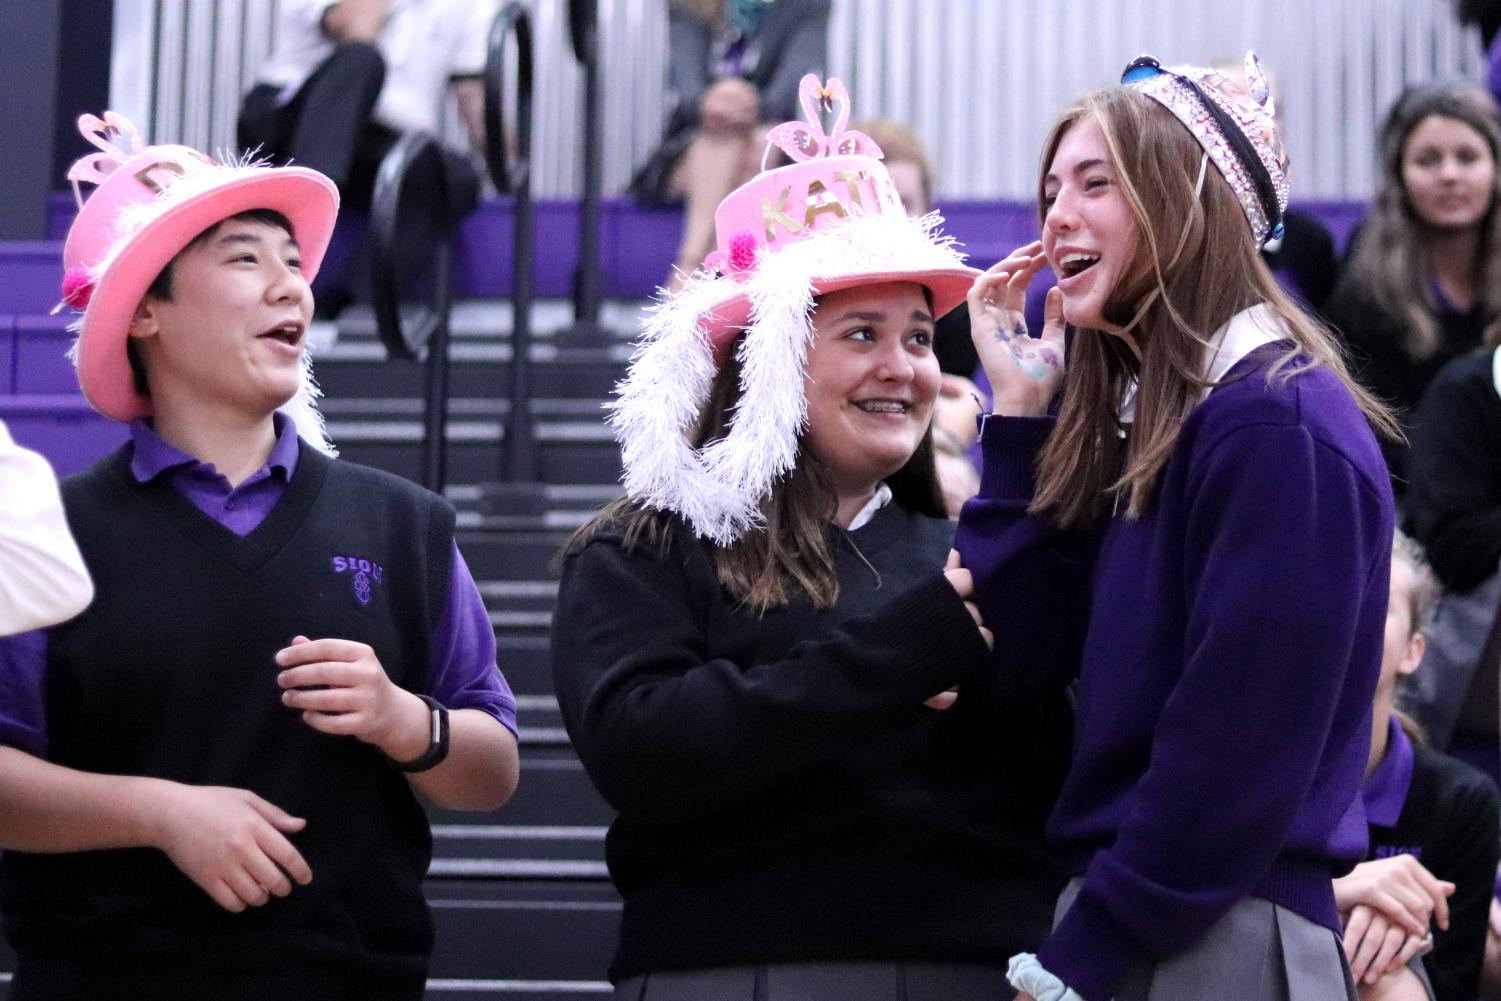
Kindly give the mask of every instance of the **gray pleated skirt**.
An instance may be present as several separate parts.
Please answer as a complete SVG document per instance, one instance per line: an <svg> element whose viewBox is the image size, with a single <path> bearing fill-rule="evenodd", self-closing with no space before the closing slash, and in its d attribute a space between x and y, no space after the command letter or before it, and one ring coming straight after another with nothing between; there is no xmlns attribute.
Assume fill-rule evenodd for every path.
<svg viewBox="0 0 1501 1001"><path fill-rule="evenodd" d="M1235 904L1193 947L1164 961L1138 966L1129 973L1113 1001L1357 1001L1357 994L1340 940L1330 929L1263 899L1247 896ZM1077 894L1081 881L1075 878L1061 895L1055 914L1055 922L1065 914Z"/></svg>
<svg viewBox="0 0 1501 1001"><path fill-rule="evenodd" d="M886 962L771 964L654 972L620 981L614 992L615 1001L1005 1001L1015 996L1005 977L1005 966Z"/></svg>

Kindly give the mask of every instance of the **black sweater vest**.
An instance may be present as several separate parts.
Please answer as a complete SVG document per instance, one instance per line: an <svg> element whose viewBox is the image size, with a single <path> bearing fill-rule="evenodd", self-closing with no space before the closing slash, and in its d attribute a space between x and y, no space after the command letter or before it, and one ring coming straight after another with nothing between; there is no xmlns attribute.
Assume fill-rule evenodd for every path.
<svg viewBox="0 0 1501 1001"><path fill-rule="evenodd" d="M249 789L308 823L292 840L312 868L313 883L243 914L226 913L154 848L37 856L9 851L0 862L6 931L19 953L16 996L79 996L106 987L98 996L163 997L261 998L284 992L301 998L420 998L432 941L431 921L420 889L432 852L428 823L405 778L365 742L316 732L281 703L273 655L297 634L355 640L372 646L388 674L403 688L426 690L432 634L448 598L454 512L440 498L387 474L328 459L304 445L288 489L264 522L243 539L203 514L161 479L142 485L130 476L130 446L63 483L68 520L96 582L97 598L87 613L50 633L46 690L50 761L80 770Z"/></svg>

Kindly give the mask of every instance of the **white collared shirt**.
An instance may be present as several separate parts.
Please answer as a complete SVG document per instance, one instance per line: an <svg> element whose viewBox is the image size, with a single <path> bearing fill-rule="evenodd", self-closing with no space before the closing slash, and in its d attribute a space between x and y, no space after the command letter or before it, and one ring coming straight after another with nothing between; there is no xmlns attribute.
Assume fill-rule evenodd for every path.
<svg viewBox="0 0 1501 1001"><path fill-rule="evenodd" d="M879 484L871 498L851 520L848 530L853 531L862 527L870 521L878 511L891 501L893 495L889 486L884 481Z"/></svg>
<svg viewBox="0 0 1501 1001"><path fill-rule="evenodd" d="M436 135L450 79L484 72L489 27L498 5L494 0L393 0L376 44L386 64L386 78L372 116L374 120L398 131L421 130ZM335 42L322 33L322 17L337 0L282 0L278 7L277 44L260 73L258 81L280 87L283 101L290 100L315 69L334 52Z"/></svg>
<svg viewBox="0 0 1501 1001"><path fill-rule="evenodd" d="M1234 366L1252 352L1264 345L1289 338L1289 333L1283 320L1268 303L1262 302L1238 312L1210 336L1204 364L1204 377L1211 384L1204 388L1201 398L1205 398ZM1134 380L1126 390L1120 408L1119 421L1124 424L1133 423L1136 385Z"/></svg>

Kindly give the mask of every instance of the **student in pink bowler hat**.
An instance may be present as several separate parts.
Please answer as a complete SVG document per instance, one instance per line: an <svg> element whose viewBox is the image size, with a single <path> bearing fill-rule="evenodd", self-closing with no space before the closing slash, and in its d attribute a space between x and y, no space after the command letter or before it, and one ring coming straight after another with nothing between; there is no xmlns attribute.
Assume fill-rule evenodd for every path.
<svg viewBox="0 0 1501 1001"><path fill-rule="evenodd" d="M64 301L81 310L73 354L83 395L102 414L130 424L130 442L61 486L67 518L97 588L93 605L65 624L0 641L0 903L18 961L11 998L254 999L273 997L415 1001L423 996L434 931L422 891L432 840L419 795L447 809L494 809L509 799L518 778L513 698L495 663L494 638L477 589L454 544L454 513L443 500L395 477L333 458L315 407L305 347L311 292L339 205L335 186L313 170L215 162L186 146L142 146L131 124L109 113L79 121L98 151L74 164L71 180L98 185L81 205L64 250Z"/></svg>

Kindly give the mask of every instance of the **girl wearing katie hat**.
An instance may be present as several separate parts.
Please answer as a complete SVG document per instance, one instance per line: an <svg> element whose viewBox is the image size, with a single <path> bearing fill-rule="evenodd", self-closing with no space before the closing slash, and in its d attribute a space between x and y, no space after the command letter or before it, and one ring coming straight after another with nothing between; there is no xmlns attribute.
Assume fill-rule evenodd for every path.
<svg viewBox="0 0 1501 1001"><path fill-rule="evenodd" d="M995 392L994 412L983 421L983 489L963 514L957 543L983 614L1005 640L1008 670L1078 676L1078 715L1071 767L1048 827L1074 878L1059 901L1056 926L1037 952L1013 958L1012 984L1037 999L1353 999L1330 881L1363 857L1366 829L1357 799L1369 749L1369 707L1381 658L1393 521L1391 489L1371 426L1392 431L1392 418L1349 379L1331 337L1281 292L1257 251L1278 228L1287 197L1286 161L1274 128L1264 75L1248 55L1245 90L1213 71L1135 60L1118 87L1089 94L1062 113L1043 150L1038 209L1044 238L997 265L970 297L975 340ZM1024 357L1023 293L1044 262L1060 277L1041 342L1061 351L1064 321L1075 327L1065 373ZM1061 385L1056 418L1046 409Z"/></svg>
<svg viewBox="0 0 1501 1001"><path fill-rule="evenodd" d="M771 136L796 162L764 173L726 198L716 212L719 253L652 317L612 411L624 458L626 497L606 509L569 545L552 636L554 677L565 721L587 771L617 812L606 855L625 907L612 975L618 998L940 1000L1006 997L1004 958L1045 934L1060 874L1041 846L1041 827L1061 750L1038 747L1040 700L1002 693L988 667L988 632L975 626L965 573L944 569L951 538L934 472L930 423L940 375L932 344L935 319L962 302L976 275L927 220L907 219L873 142L844 128L849 108L843 86L806 76L801 89L808 122L780 125ZM839 111L828 135L820 112Z"/></svg>

